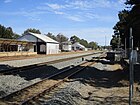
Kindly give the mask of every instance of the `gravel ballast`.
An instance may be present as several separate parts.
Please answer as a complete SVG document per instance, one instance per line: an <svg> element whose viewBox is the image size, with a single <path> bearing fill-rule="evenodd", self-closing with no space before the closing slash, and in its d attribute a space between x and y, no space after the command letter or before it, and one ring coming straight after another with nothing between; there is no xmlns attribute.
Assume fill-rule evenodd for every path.
<svg viewBox="0 0 140 105"><path fill-rule="evenodd" d="M28 81L21 77L17 76L10 75L6 75L4 76L0 76L0 98L9 94L13 92L23 88L24 87L28 86L38 81L40 81L40 79L39 78L33 79L35 80Z"/></svg>
<svg viewBox="0 0 140 105"><path fill-rule="evenodd" d="M123 71L121 66L119 64L115 64L113 65L109 63L105 63L98 62L86 70L86 72L82 73L77 76L73 77L72 82L68 82L70 83L64 87L66 88L60 90L53 94L53 96L45 103L42 105L54 105L53 102L55 102L55 105L128 105L129 103L129 82L126 77L127 74ZM132 104L137 105L139 105L140 101L139 99L140 95L138 86L139 87L140 87L138 83L134 83L134 98L133 96ZM89 77L90 76L92 77L90 78L82 78L86 76L85 75ZM73 80L75 77L75 81ZM73 93L74 91L75 93L75 94Z"/></svg>
<svg viewBox="0 0 140 105"><path fill-rule="evenodd" d="M117 64L110 64L110 62L104 59L100 61L89 67L84 71L74 76L64 84L63 88L59 88L56 92L54 90L48 100L44 100L42 101L42 105L128 105L129 99L129 83L128 79L126 75L128 75L127 72L123 71L121 65ZM0 77L1 81L0 82L0 93L1 97L12 92L21 88L22 87L27 86L36 81L40 80L40 78L34 79L30 81L28 81L23 77L7 75L8 76L3 77L3 76ZM78 64L84 62L82 59L74 59L76 60L72 60L55 64L51 65L59 70L64 67L70 65ZM133 101L132 101L134 105L139 105L140 101L139 99L140 95L139 90L140 85L136 82L134 84L134 96ZM94 56L90 56L85 58L86 59L90 59Z"/></svg>
<svg viewBox="0 0 140 105"><path fill-rule="evenodd" d="M79 81L74 81L76 82L72 82L67 85L66 86L66 87L55 93L51 98L52 99L50 99L43 104L44 105L90 105L88 101L90 90L91 92L92 87L87 84L83 84L83 83Z"/></svg>
<svg viewBox="0 0 140 105"><path fill-rule="evenodd" d="M76 58L78 59L71 60L64 62L57 63L55 64L51 64L52 67L48 67L48 69L46 65L43 69L43 70L42 72L40 68L39 71L41 72L37 72L37 70L34 72L29 71L26 73L27 72L23 73L25 72L22 73L22 72L17 75L8 75L0 76L0 97L6 96L7 95L22 88L23 88L43 79L43 76L44 78L46 74L47 76L51 70L52 74L54 70L56 71L69 66L73 65L75 66L86 61L82 61L82 59L80 58ZM84 57L84 60L88 59L87 60L93 59L91 58L94 56L99 56L99 54L96 54L96 55ZM17 60L16 60L12 62L17 62ZM36 73L38 74L33 74ZM33 58L32 60L34 60ZM79 54L78 55L79 57Z"/></svg>

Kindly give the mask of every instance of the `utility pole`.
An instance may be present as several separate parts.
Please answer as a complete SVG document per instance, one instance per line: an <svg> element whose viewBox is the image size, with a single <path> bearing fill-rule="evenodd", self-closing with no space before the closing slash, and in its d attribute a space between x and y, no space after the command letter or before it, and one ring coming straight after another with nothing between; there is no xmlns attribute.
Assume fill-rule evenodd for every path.
<svg viewBox="0 0 140 105"><path fill-rule="evenodd" d="M129 55L129 83L130 81L129 90L129 105L132 105L133 91L133 86L134 76L132 75L134 75L133 71L134 73L134 69L133 58L133 39L132 32L132 28L130 28L130 33L129 46L130 50Z"/></svg>
<svg viewBox="0 0 140 105"><path fill-rule="evenodd" d="M118 47L119 49L121 45L121 41L120 36L119 34L119 40Z"/></svg>
<svg viewBox="0 0 140 105"><path fill-rule="evenodd" d="M106 48L106 34L105 36L105 50Z"/></svg>

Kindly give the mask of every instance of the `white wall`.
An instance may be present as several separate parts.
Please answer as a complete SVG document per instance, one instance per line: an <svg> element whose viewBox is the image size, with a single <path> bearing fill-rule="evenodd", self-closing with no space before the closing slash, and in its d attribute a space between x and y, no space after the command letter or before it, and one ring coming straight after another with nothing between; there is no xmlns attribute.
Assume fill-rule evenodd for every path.
<svg viewBox="0 0 140 105"><path fill-rule="evenodd" d="M71 51L72 49L72 45L63 45L62 48L64 51Z"/></svg>
<svg viewBox="0 0 140 105"><path fill-rule="evenodd" d="M59 44L50 43L46 43L46 47L47 51L46 49L46 54L55 54L59 53Z"/></svg>

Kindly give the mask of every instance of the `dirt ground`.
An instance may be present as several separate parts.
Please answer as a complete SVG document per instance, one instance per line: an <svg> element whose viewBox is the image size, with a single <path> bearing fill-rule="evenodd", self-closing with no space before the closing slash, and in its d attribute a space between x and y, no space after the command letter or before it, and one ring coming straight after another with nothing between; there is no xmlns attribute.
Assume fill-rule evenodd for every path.
<svg viewBox="0 0 140 105"><path fill-rule="evenodd" d="M123 69L120 64L112 64L109 62L105 60L102 60L100 61L94 65L93 65L90 67L84 72L80 74L76 77L72 77L76 79L77 78L81 78L81 82L85 84L85 86L84 86L79 89L78 90L80 94L84 97L87 97L84 99L88 100L88 104L86 101L86 104L87 105L129 105L129 71L127 70L123 70ZM140 70L139 72L140 65L135 65L134 80L134 94L132 100L132 105L140 105ZM85 104L81 104L81 105L85 105ZM84 75L87 74L86 76Z"/></svg>

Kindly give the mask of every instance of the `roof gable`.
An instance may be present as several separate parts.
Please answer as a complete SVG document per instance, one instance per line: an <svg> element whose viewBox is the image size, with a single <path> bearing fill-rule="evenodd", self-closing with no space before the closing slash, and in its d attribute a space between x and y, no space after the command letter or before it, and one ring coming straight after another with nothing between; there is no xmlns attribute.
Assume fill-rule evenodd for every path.
<svg viewBox="0 0 140 105"><path fill-rule="evenodd" d="M40 39L45 42L52 43L60 43L47 36L42 34L38 34L29 32L29 34L30 34Z"/></svg>
<svg viewBox="0 0 140 105"><path fill-rule="evenodd" d="M71 46L78 46L82 48L85 48L85 46L84 46L78 42L75 43Z"/></svg>

